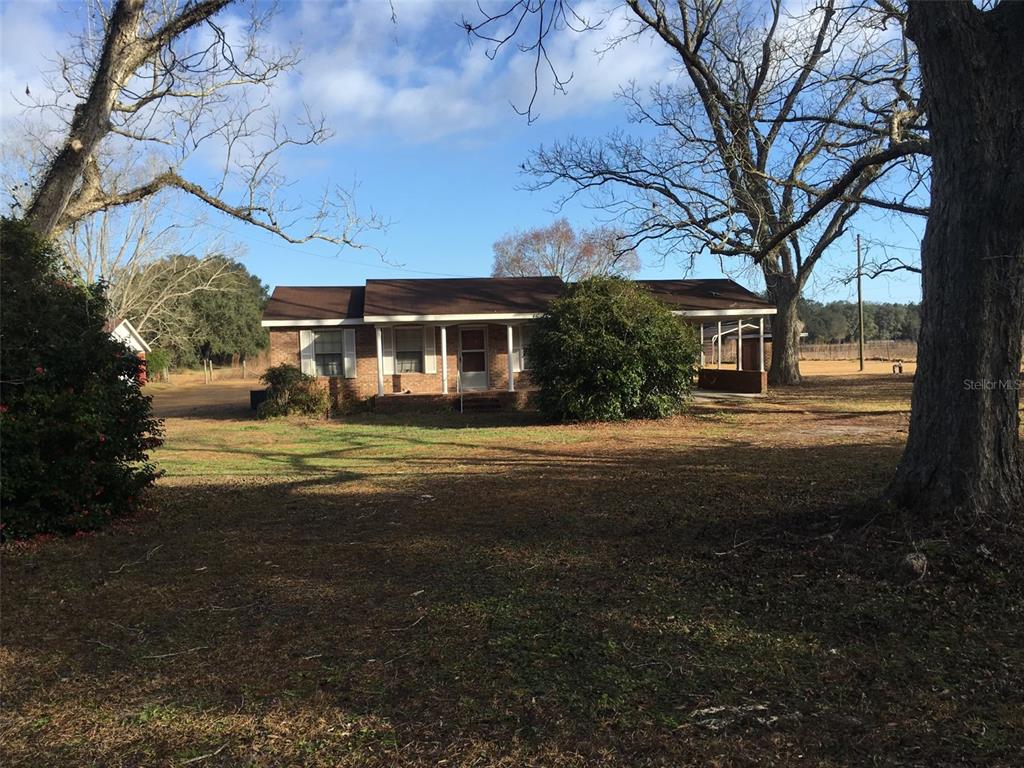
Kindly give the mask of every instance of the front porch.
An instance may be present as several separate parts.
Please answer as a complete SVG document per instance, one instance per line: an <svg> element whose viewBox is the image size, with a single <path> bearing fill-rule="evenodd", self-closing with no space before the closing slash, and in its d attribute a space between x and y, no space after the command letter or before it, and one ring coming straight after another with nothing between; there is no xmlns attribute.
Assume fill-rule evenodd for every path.
<svg viewBox="0 0 1024 768"><path fill-rule="evenodd" d="M501 323L468 321L464 323L439 323L419 322L374 324L376 397L435 395L443 396L473 393L513 393L530 388L525 351L531 333L523 321L510 321Z"/></svg>

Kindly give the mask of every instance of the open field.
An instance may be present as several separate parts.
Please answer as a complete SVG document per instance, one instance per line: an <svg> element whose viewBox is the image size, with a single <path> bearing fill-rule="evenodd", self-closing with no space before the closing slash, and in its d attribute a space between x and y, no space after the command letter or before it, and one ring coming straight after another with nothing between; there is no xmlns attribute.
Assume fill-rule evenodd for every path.
<svg viewBox="0 0 1024 768"><path fill-rule="evenodd" d="M564 427L539 424L531 415L395 417L366 416L328 423L252 421L246 413L248 382L152 387L168 440L156 457L166 472L141 516L97 536L5 547L2 669L4 700L0 721L4 765L50 766L733 765L1007 765L1024 763L1024 590L1021 558L980 529L966 546L954 546L938 532L911 544L873 500L890 476L905 437L910 376L822 376L764 399L700 406L687 416L658 422ZM893 566L915 546L930 557L926 576L909 582Z"/></svg>

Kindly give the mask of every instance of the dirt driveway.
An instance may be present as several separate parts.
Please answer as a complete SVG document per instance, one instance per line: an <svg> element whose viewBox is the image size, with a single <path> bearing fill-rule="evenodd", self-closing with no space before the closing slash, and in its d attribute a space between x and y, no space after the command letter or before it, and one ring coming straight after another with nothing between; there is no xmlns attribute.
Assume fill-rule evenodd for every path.
<svg viewBox="0 0 1024 768"><path fill-rule="evenodd" d="M252 415L249 406L249 391L263 387L257 379L214 382L206 385L200 381L183 383L153 383L146 386L145 391L152 396L155 415L162 418L240 419Z"/></svg>

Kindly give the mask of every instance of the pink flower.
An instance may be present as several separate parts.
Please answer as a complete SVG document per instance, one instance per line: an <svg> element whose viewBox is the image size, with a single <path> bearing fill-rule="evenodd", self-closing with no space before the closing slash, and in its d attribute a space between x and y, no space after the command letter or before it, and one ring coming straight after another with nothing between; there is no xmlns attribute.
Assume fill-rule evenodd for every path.
<svg viewBox="0 0 1024 768"><path fill-rule="evenodd" d="M38 374L42 374L46 371L45 370L42 366L37 366L34 371Z"/></svg>

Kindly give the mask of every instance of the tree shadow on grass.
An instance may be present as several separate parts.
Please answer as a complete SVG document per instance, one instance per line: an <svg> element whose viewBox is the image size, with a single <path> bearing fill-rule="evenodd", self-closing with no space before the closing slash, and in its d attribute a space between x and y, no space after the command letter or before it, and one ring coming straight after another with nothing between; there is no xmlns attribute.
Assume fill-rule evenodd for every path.
<svg viewBox="0 0 1024 768"><path fill-rule="evenodd" d="M715 448L615 450L588 457L553 446L523 452L520 459L421 457L399 483L367 483L323 473L290 481L164 485L153 495L153 515L90 540L60 542L8 557L6 619L8 755L38 764L175 762L209 753L202 764L409 765L448 761L489 764L704 764L711 754L720 763L862 764L872 762L955 764L968 751L979 764L1008 763L1022 746L1013 671L1023 663L1020 626L1007 626L995 609L1021 599L1020 586L974 589L967 601L948 590L901 586L888 576L903 543L863 542L854 534L898 456L898 446L851 445L771 450L737 441Z"/></svg>

